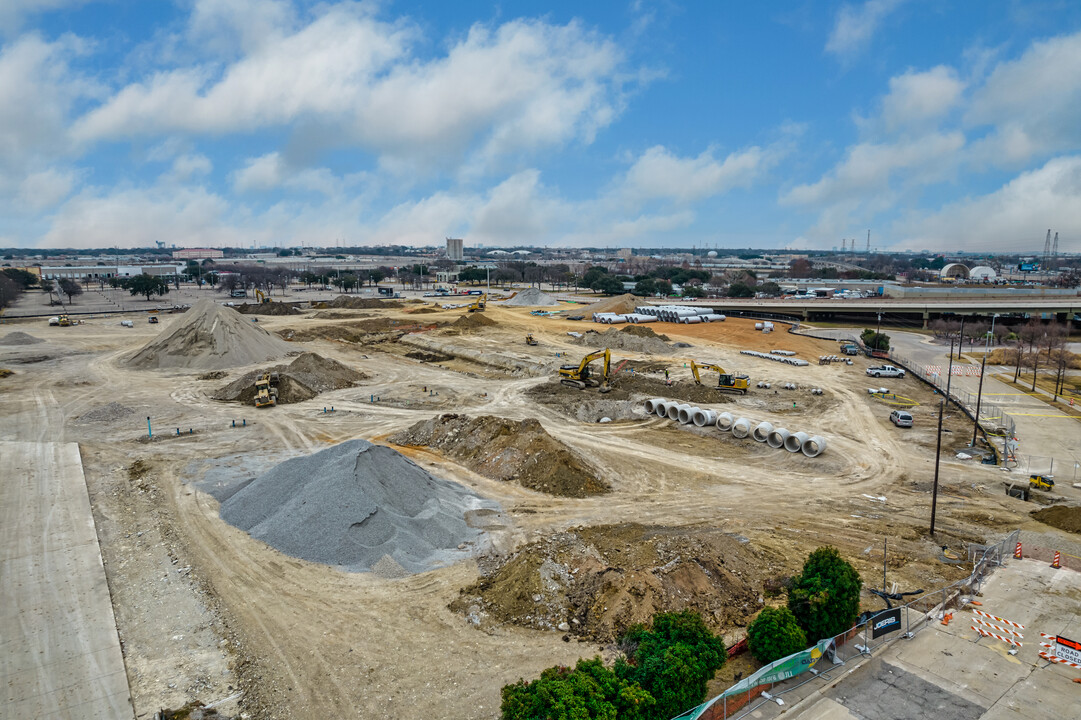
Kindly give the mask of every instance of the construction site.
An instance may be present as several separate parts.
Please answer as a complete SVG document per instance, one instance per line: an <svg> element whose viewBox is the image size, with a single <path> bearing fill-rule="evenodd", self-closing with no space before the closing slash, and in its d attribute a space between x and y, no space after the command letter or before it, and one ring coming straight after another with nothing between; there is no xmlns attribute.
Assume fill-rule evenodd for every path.
<svg viewBox="0 0 1081 720"><path fill-rule="evenodd" d="M1081 557L1080 488L1068 479L1043 488L1001 465L993 421L981 427L917 373L875 374L889 360L855 352L807 325L660 308L627 295L608 299L548 295L536 290L450 299L349 297L326 302L264 303L233 308L207 297L154 323L101 314L64 327L29 317L0 325L0 435L8 468L85 480L86 522L68 508L34 528L45 539L66 523L94 530L76 544L100 547L102 618L108 606L120 652L118 707L142 719L163 709L206 706L228 718L401 717L497 718L502 686L583 657L613 657L620 634L659 611L694 609L730 647L745 637L747 624L763 607L782 603L787 582L814 548L832 544L859 572L866 586L905 592L946 587L972 572L969 551L1019 529L1029 544ZM8 492L2 516L10 541L48 501ZM748 655L732 658L709 687L718 693L758 666ZM1069 416L1054 428L1062 445L1081 447L1081 423ZM26 567L26 588L65 568ZM879 610L882 600L864 591L860 609ZM898 427L897 410L910 414L911 427ZM929 531L935 480L937 526ZM5 578L7 607L19 598Z"/></svg>

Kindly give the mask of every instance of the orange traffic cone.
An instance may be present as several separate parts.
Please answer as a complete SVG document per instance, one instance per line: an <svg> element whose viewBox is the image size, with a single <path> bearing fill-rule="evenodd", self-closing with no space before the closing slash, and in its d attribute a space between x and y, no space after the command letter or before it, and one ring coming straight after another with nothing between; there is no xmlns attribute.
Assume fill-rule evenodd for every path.
<svg viewBox="0 0 1081 720"><path fill-rule="evenodd" d="M1054 558L1052 563L1050 567L1057 569L1061 568L1060 559L1060 552L1055 550Z"/></svg>
<svg viewBox="0 0 1081 720"><path fill-rule="evenodd" d="M942 619L941 624L945 626L948 626L953 617L953 613L945 613Z"/></svg>
<svg viewBox="0 0 1081 720"><path fill-rule="evenodd" d="M1014 557L1016 559L1023 559L1022 550L1022 542L1018 541L1015 548Z"/></svg>

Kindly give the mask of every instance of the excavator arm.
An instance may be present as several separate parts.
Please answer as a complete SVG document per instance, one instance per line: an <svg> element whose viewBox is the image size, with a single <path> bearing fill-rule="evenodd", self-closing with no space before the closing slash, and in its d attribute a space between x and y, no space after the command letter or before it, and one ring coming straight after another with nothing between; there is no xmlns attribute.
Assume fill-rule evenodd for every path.
<svg viewBox="0 0 1081 720"><path fill-rule="evenodd" d="M748 377L745 375L735 375L730 373L720 366L713 363L697 363L691 359L690 363L692 371L696 384L701 384L700 370L704 370L713 371L718 373L718 382L717 389L729 392L735 392L746 395L748 386Z"/></svg>
<svg viewBox="0 0 1081 720"><path fill-rule="evenodd" d="M563 383L581 389L591 386L601 385L601 392L606 392L610 389L608 383L611 371L611 358L610 349L604 348L587 354L577 366L571 365L562 366L559 370L559 374ZM590 377L589 366L593 361L603 358L602 374L600 382Z"/></svg>

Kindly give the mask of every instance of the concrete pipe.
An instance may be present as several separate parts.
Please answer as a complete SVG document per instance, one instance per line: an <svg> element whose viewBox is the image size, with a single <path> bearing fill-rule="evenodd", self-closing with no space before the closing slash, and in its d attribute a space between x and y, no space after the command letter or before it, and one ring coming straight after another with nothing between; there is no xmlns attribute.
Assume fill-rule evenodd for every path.
<svg viewBox="0 0 1081 720"><path fill-rule="evenodd" d="M763 324L760 322L756 323L755 324L755 330L762 330L763 328Z"/></svg>
<svg viewBox="0 0 1081 720"><path fill-rule="evenodd" d="M804 441L801 448L803 454L808 457L816 457L826 450L827 443L824 437L816 435Z"/></svg>
<svg viewBox="0 0 1081 720"><path fill-rule="evenodd" d="M810 434L803 432L797 432L792 434L785 440L784 445L785 449L793 453L801 451L804 442L808 441L810 438Z"/></svg>
<svg viewBox="0 0 1081 720"><path fill-rule="evenodd" d="M771 423L764 421L756 426L753 431L753 439L759 442L766 442L768 436L774 429Z"/></svg>
<svg viewBox="0 0 1081 720"><path fill-rule="evenodd" d="M647 399L644 403L644 409L649 414L655 414L660 405L666 402L663 398L653 398L651 399Z"/></svg>
<svg viewBox="0 0 1081 720"><path fill-rule="evenodd" d="M767 443L771 448L778 449L784 446L790 435L789 430L782 428L778 428L770 432L767 438Z"/></svg>
<svg viewBox="0 0 1081 720"><path fill-rule="evenodd" d="M626 317L621 315L610 318L607 321L608 324L622 324L627 322Z"/></svg>
<svg viewBox="0 0 1081 720"><path fill-rule="evenodd" d="M655 406L654 412L657 416L663 418L667 418L669 409L679 403L668 400L664 400Z"/></svg>
<svg viewBox="0 0 1081 720"><path fill-rule="evenodd" d="M694 415L701 409L693 406L684 406L679 409L677 416L678 422L681 424L688 424L692 422Z"/></svg>
<svg viewBox="0 0 1081 720"><path fill-rule="evenodd" d="M751 428L751 422L749 419L741 417L734 421L731 428L731 431L734 437L741 439L745 438L750 434Z"/></svg>
<svg viewBox="0 0 1081 720"><path fill-rule="evenodd" d="M678 420L679 418L680 411L690 409L690 404L682 404L674 403L669 405L667 411L667 417L672 420Z"/></svg>
<svg viewBox="0 0 1081 720"><path fill-rule="evenodd" d="M715 423L717 428L723 431L732 431L734 419L731 413L727 412L722 412L717 415Z"/></svg>
<svg viewBox="0 0 1081 720"><path fill-rule="evenodd" d="M696 426L700 427L711 426L715 424L717 420L717 415L716 411L707 409L700 409L693 415L692 420Z"/></svg>

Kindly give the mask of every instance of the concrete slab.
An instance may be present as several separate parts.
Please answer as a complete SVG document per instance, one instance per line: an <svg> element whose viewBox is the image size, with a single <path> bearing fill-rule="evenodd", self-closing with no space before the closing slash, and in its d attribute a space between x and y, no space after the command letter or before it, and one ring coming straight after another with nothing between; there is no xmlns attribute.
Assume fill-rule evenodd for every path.
<svg viewBox="0 0 1081 720"><path fill-rule="evenodd" d="M0 680L5 718L134 718L130 693L77 445L72 443L1 442L0 465L6 469L0 485Z"/></svg>
<svg viewBox="0 0 1081 720"><path fill-rule="evenodd" d="M1052 569L1045 561L1016 560L997 570L984 584L978 605L955 612L949 627L934 622L921 629L914 638L895 642L879 655L821 691L822 697L808 699L803 707L794 707L789 714L801 720L848 720L829 700L843 707L853 718L866 719L934 717L961 720L1016 720L1020 718L1081 718L1078 686L1072 681L1081 671L1062 665L1050 664L1039 658L1041 632L1081 639L1081 573L1065 569ZM975 608L1025 627L1019 629L995 620L988 620L1023 634L1017 655L1009 655L1010 644L978 635L971 627Z"/></svg>

